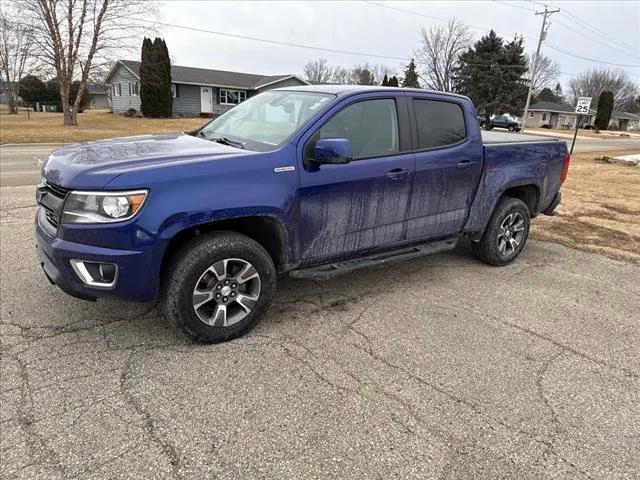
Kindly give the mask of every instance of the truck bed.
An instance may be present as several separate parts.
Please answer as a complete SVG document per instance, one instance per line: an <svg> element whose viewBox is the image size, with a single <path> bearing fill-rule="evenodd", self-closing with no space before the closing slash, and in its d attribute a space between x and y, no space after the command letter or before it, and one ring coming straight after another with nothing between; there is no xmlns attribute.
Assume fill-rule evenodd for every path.
<svg viewBox="0 0 640 480"><path fill-rule="evenodd" d="M502 132L490 131L482 130L481 133L483 145L489 147L497 145L529 143L557 143L559 139L552 137L531 135L518 133Z"/></svg>

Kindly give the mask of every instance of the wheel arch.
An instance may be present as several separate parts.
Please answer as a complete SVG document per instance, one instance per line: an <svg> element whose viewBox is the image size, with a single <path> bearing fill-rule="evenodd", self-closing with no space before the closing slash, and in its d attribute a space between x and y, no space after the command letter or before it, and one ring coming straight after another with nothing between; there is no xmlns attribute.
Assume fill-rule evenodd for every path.
<svg viewBox="0 0 640 480"><path fill-rule="evenodd" d="M508 196L516 198L524 202L527 206L529 210L531 218L534 218L539 213L540 194L540 190L538 186L534 184L524 184L522 185L512 186L502 192L495 205L497 205L501 198Z"/></svg>
<svg viewBox="0 0 640 480"><path fill-rule="evenodd" d="M286 231L280 220L272 216L264 215L254 215L250 216L237 217L210 221L189 226L175 233L169 240L164 252L161 267L161 277L174 256L186 243L199 236L217 231L232 231L246 236L254 240L264 248L272 259L277 270L283 269L289 262L289 253L287 249L287 238Z"/></svg>

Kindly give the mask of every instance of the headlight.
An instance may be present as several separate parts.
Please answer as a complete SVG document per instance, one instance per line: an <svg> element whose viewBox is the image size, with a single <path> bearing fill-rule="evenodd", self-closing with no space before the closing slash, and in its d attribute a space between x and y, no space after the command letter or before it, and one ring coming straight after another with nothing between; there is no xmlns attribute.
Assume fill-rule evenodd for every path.
<svg viewBox="0 0 640 480"><path fill-rule="evenodd" d="M90 192L74 191L69 194L64 205L62 223L72 224L103 223L119 222L132 218L141 208L148 193L145 189L136 191L116 192Z"/></svg>

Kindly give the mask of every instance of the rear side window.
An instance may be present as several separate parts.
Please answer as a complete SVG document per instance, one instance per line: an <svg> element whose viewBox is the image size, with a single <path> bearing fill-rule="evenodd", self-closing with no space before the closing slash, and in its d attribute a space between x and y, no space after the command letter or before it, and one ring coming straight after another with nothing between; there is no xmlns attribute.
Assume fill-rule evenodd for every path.
<svg viewBox="0 0 640 480"><path fill-rule="evenodd" d="M455 144L466 138L466 132L463 111L460 105L452 102L421 99L414 99L413 103L416 115L418 138L418 149L424 149L442 147L449 145Z"/></svg>
<svg viewBox="0 0 640 480"><path fill-rule="evenodd" d="M391 99L376 99L357 102L346 107L339 112L320 128L312 138L311 147L319 138L345 138L351 141L354 160L395 154L399 153L398 119L395 100Z"/></svg>

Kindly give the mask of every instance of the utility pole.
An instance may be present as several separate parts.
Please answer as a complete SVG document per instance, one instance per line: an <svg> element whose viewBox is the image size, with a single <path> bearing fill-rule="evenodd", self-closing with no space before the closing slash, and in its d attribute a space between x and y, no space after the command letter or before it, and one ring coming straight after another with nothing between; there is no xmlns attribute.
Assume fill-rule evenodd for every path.
<svg viewBox="0 0 640 480"><path fill-rule="evenodd" d="M547 22L548 17L552 14L560 11L559 9L553 10L548 10L548 8L545 4L545 10L541 12L536 12L535 15L543 15L543 19L539 38L536 53L534 57L530 77L530 81L521 128L523 132L526 125L532 92L533 82L535 77L541 46L546 37L548 25Z"/></svg>

